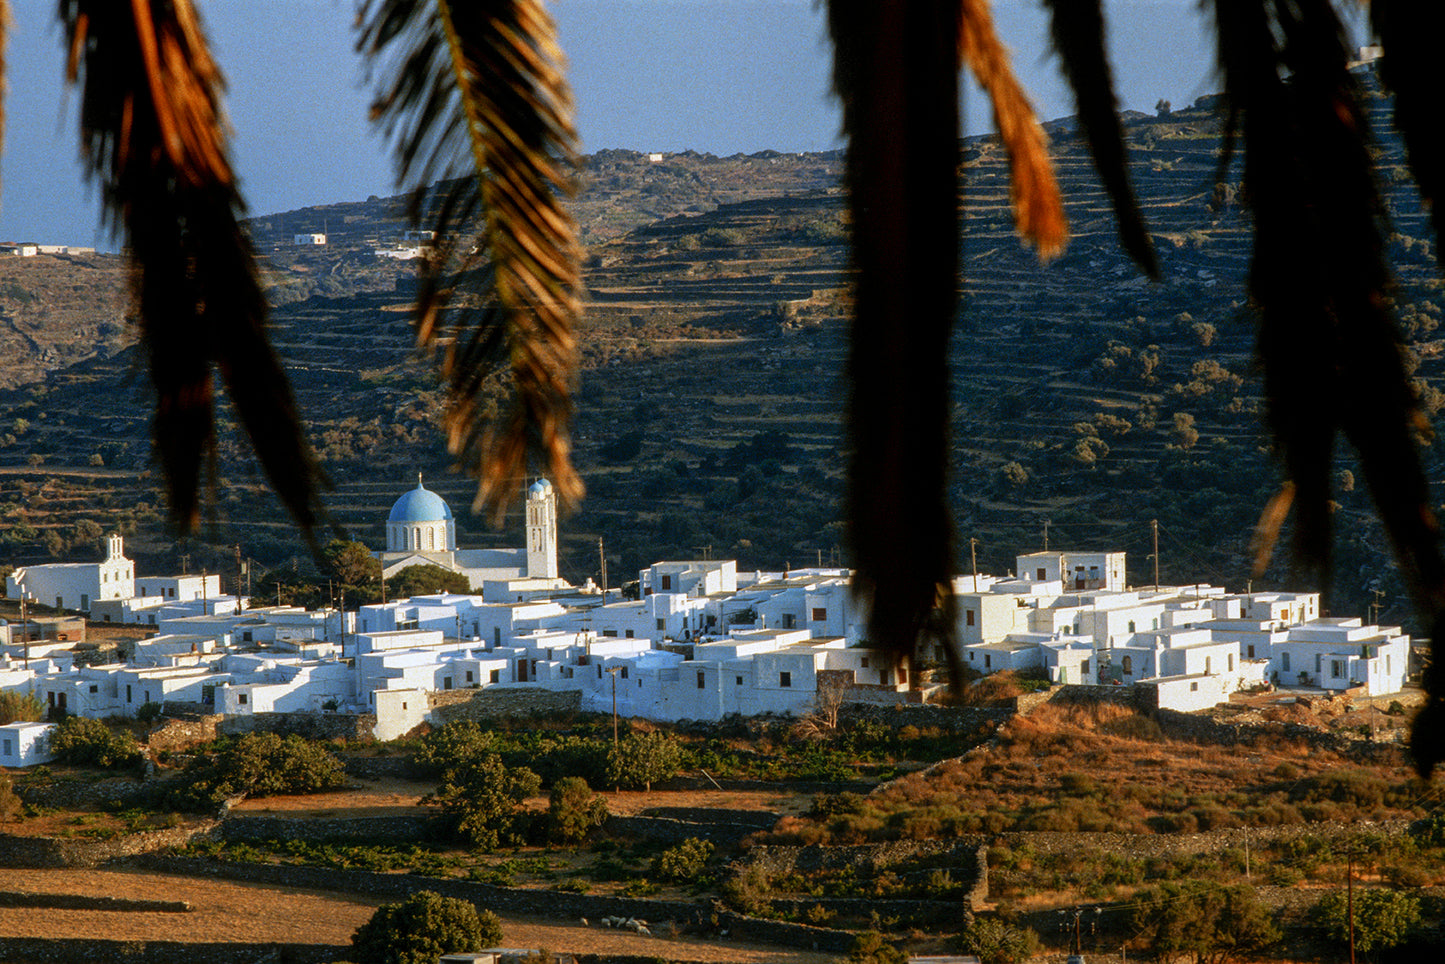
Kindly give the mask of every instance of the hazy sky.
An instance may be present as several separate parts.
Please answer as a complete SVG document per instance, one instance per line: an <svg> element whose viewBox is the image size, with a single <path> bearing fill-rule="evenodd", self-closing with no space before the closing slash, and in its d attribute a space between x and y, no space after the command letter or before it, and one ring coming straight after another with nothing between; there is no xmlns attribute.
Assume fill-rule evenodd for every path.
<svg viewBox="0 0 1445 964"><path fill-rule="evenodd" d="M838 113L828 90L829 58L822 17L810 0L555 0L552 6L570 62L583 149L694 150L722 155L763 150L810 151L837 148ZM235 130L234 159L252 214L395 193L383 142L365 119L369 95L351 37L356 0L196 0L229 85L227 110ZM94 193L83 187L76 158L75 97L64 90L62 42L53 0L12 0L13 27L8 48L4 154L0 166L0 239L80 244L109 242L98 234ZM1108 0L1116 80L1125 107L1150 111L1161 97L1181 106L1216 88L1197 0ZM1015 53L1017 69L1045 119L1074 112L1047 49L1038 0L994 0L999 30ZM990 118L976 91L965 96L970 133L988 130Z"/></svg>

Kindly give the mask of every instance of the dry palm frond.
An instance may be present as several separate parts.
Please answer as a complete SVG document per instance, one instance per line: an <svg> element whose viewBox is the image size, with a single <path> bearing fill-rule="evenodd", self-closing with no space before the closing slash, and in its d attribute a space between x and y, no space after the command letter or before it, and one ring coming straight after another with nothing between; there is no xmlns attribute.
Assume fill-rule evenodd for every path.
<svg viewBox="0 0 1445 964"><path fill-rule="evenodd" d="M1445 567L1414 436L1418 410L1400 358L1398 335L1385 304L1389 276L1382 259L1382 218L1367 148L1369 134L1348 63L1346 40L1330 0L1214 0L1221 61L1231 112L1242 126L1245 155L1244 185L1254 211L1256 237L1250 287L1260 320L1259 344L1269 421L1295 494L1297 556L1312 569L1327 594L1330 574L1329 481L1335 437L1342 433L1354 447L1405 577L1421 611L1434 624L1445 609ZM1416 727L1416 760L1426 773L1442 756L1438 736Z"/></svg>
<svg viewBox="0 0 1445 964"><path fill-rule="evenodd" d="M832 0L827 9L835 51L834 88L841 102L848 147L845 180L853 222L852 256L856 287L849 367L851 389L847 417L851 438L849 512L856 570L854 590L868 606L871 644L911 660L916 642L932 628L939 597L948 605L953 560L950 512L945 499L949 451L949 402L948 341L957 309L958 215L958 8L956 3L879 4L862 0ZM943 632L951 637L952 619L943 619Z"/></svg>
<svg viewBox="0 0 1445 964"><path fill-rule="evenodd" d="M226 155L219 99L223 81L209 53L190 0L62 0L59 10L69 41L68 79L81 85L81 141L89 176L100 184L107 223L128 244L134 264L132 286L158 400L154 426L156 449L166 475L173 515L187 531L196 524L202 461L214 459L213 366L220 367L236 410L276 491L309 538L320 517L318 492L323 481L302 435L290 387L264 333L266 305L256 277L250 246L236 219L243 206Z"/></svg>
<svg viewBox="0 0 1445 964"><path fill-rule="evenodd" d="M1445 238L1445 128L1439 121L1440 84L1437 61L1439 39L1445 36L1445 4L1412 0L1370 0L1371 21L1382 48L1380 73L1385 86L1394 94L1394 122L1408 150L1408 162L1425 201L1429 204L1436 235L1436 258L1445 267L1445 251L1439 243Z"/></svg>
<svg viewBox="0 0 1445 964"><path fill-rule="evenodd" d="M400 180L414 188L417 205L435 217L437 244L424 266L416 322L419 345L441 354L441 372L451 395L445 427L450 450L479 477L478 501L499 513L517 491L533 460L540 462L566 505L578 500L583 488L569 457L570 392L575 364L574 324L578 313L578 251L573 222L560 201L571 192L576 153L570 101L553 24L538 0L453 3L448 0L372 0L362 9L360 47L372 60L386 59L391 73L372 110L395 140ZM513 384L503 412L488 414L483 390L490 372L509 367ZM426 186L438 177L452 181L442 198L426 195Z"/></svg>
<svg viewBox="0 0 1445 964"><path fill-rule="evenodd" d="M1011 69L1007 52L995 33L987 0L961 0L957 23L958 53L971 68L980 86L990 97L1001 139L1009 157L1016 228L1024 238L1035 245L1041 258L1050 258L1061 252L1067 241L1068 231L1062 201L1047 150L1047 139L1026 96Z"/></svg>
<svg viewBox="0 0 1445 964"><path fill-rule="evenodd" d="M1159 275L1156 255L1128 177L1125 146L1105 46L1104 20L1100 0L1045 0L1051 12L1051 37L1069 84L1074 93L1080 126L1089 146L1096 169L1114 207L1121 243L1133 260L1151 276Z"/></svg>

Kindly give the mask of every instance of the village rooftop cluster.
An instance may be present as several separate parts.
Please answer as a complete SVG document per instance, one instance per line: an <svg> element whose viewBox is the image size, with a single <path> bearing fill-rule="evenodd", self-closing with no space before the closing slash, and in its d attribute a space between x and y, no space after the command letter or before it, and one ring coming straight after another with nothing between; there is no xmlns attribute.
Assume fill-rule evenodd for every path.
<svg viewBox="0 0 1445 964"><path fill-rule="evenodd" d="M557 576L555 493L543 479L528 489L526 549L458 550L450 507L421 483L398 499L387 520L387 549L376 553L387 573L422 561L466 574L473 592L420 596L342 611L254 605L248 599L222 594L218 575L137 577L119 536L111 536L103 562L20 567L7 580L7 595L85 612L94 620L154 626L159 635L137 642L127 664L80 665L66 639L35 640L35 626L0 625L0 690L28 691L54 710L92 718L134 714L148 703L229 715L336 711L375 714L374 736L392 740L430 718L448 690L493 689L525 698L528 693L574 694L580 709L664 721L715 721L731 715L805 714L814 708L822 685L845 686L847 699L891 703L924 698L908 670L866 639L866 614L851 596L846 568L741 573L733 560L660 561L640 572L638 599L569 584ZM964 666L982 672L1041 670L1053 684L1134 686L1143 705L1189 711L1216 706L1237 691L1267 684L1378 696L1403 688L1410 642L1398 627L1368 625L1356 618L1321 618L1318 593L1232 593L1212 585L1126 587L1124 554L1045 551L1019 555L1013 575L957 577L957 631ZM42 762L46 724L0 726L0 766Z"/></svg>

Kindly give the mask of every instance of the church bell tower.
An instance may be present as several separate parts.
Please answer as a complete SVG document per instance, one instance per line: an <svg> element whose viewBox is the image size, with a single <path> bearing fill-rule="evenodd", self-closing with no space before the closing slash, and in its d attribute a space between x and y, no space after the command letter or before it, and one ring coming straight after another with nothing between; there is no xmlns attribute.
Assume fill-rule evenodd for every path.
<svg viewBox="0 0 1445 964"><path fill-rule="evenodd" d="M527 578L559 579L557 557L557 518L556 495L550 482L545 479L539 479L529 488L526 504Z"/></svg>

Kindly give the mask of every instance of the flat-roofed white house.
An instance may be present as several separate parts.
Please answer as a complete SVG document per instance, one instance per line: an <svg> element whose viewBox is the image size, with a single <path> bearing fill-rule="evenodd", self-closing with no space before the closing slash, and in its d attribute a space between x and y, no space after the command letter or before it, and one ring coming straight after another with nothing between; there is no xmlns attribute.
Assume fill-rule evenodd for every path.
<svg viewBox="0 0 1445 964"><path fill-rule="evenodd" d="M1363 624L1359 618L1320 618L1289 627L1285 640L1272 646L1270 669L1282 686L1303 685L1332 690L1363 688L1372 696L1395 692L1403 688L1409 652L1409 639L1399 628Z"/></svg>
<svg viewBox="0 0 1445 964"><path fill-rule="evenodd" d="M961 649L963 666L986 675L996 672L1005 671L1019 672L1043 667L1041 642L1053 638L1037 634L1011 634L1000 640L966 645Z"/></svg>
<svg viewBox="0 0 1445 964"><path fill-rule="evenodd" d="M35 722L17 722L0 726L0 767L23 767L45 763L55 759L48 749L48 735L56 729L55 724Z"/></svg>
<svg viewBox="0 0 1445 964"><path fill-rule="evenodd" d="M115 534L108 537L105 558L97 563L55 563L17 568L6 579L6 595L12 598L25 597L41 604L67 610L89 611L94 602L126 598L134 594L134 563L124 556L122 536Z"/></svg>
<svg viewBox="0 0 1445 964"><path fill-rule="evenodd" d="M1098 589L1121 590L1126 589L1127 579L1124 552L1083 553L1072 552L1068 553L1043 551L1016 556L1017 575L1021 578L1039 582L1061 581L1066 592Z"/></svg>

